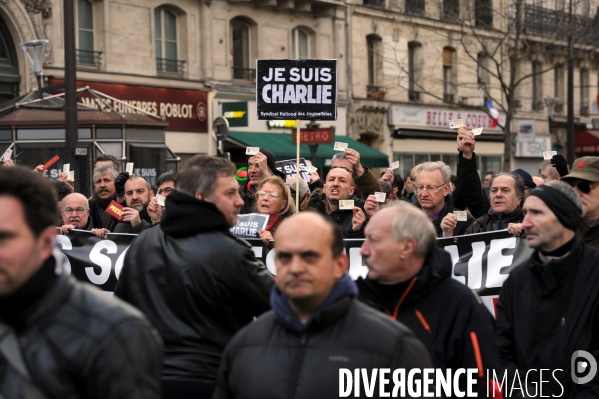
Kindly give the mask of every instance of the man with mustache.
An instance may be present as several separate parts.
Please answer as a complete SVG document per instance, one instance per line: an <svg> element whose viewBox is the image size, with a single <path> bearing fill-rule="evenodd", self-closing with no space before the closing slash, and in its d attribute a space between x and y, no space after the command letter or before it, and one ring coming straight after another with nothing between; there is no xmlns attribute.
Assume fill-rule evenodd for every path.
<svg viewBox="0 0 599 399"><path fill-rule="evenodd" d="M124 185L129 176L127 172L118 173L111 165L102 165L94 170L93 176L94 186L94 193L92 197L89 201L90 209L90 215L92 219L94 227L98 229L104 229L112 232L118 221L105 211L110 202L114 200L122 204L124 203Z"/></svg>
<svg viewBox="0 0 599 399"><path fill-rule="evenodd" d="M72 193L63 198L61 212L62 219L61 234L68 234L71 229L92 230L93 226L92 220L89 216L89 205L88 200L84 195L77 193Z"/></svg>

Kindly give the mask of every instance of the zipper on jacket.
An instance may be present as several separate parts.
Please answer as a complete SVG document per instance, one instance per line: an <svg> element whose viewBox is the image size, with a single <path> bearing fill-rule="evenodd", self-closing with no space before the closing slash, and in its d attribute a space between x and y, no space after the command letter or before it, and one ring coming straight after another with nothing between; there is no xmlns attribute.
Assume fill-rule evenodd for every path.
<svg viewBox="0 0 599 399"><path fill-rule="evenodd" d="M392 313L383 306L383 310L391 317L395 320L397 320L398 312L401 305L413 287L417 280L417 277L414 277L410 283L406 290L399 300L395 307L394 312Z"/></svg>
<svg viewBox="0 0 599 399"><path fill-rule="evenodd" d="M421 323L426 331L430 334L432 334L432 332L430 326L422 314L418 309L415 309L415 313Z"/></svg>
<svg viewBox="0 0 599 399"><path fill-rule="evenodd" d="M304 358L307 345L307 331L301 335L299 343L299 349L293 365L292 372L293 379L289 389L290 389L289 394L286 396L289 398L295 398L296 394L297 385Z"/></svg>
<svg viewBox="0 0 599 399"><path fill-rule="evenodd" d="M484 377L484 368L477 335L473 330L470 334L470 337L472 342L478 373L479 377L482 378Z"/></svg>

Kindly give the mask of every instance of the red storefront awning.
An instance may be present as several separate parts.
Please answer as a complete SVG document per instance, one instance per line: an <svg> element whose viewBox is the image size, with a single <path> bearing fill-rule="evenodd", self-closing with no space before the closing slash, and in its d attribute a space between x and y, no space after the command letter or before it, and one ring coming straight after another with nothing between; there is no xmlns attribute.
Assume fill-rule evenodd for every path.
<svg viewBox="0 0 599 399"><path fill-rule="evenodd" d="M599 153L599 130L583 130L575 133L575 153L582 154Z"/></svg>

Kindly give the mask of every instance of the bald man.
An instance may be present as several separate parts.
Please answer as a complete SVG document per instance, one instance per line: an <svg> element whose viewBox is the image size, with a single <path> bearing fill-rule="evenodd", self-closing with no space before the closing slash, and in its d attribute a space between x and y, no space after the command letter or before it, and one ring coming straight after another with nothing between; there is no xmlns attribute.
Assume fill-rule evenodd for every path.
<svg viewBox="0 0 599 399"><path fill-rule="evenodd" d="M84 195L77 193L71 193L62 199L62 204L61 213L62 219L61 234L68 234L71 229L78 229L91 231L93 227L92 219L88 216L90 215L88 199Z"/></svg>
<svg viewBox="0 0 599 399"><path fill-rule="evenodd" d="M278 228L275 243L276 255L277 285L269 298L273 309L239 331L230 342L221 361L217 387L213 399L256 398L284 399L291 398L327 398L340 397L340 369L373 371L381 368L404 369L407 375L412 368L432 367L429 355L421 342L417 340L409 329L385 315L357 301L357 287L348 274L349 260L344 252L343 237L340 227L314 212L302 212L284 220Z"/></svg>

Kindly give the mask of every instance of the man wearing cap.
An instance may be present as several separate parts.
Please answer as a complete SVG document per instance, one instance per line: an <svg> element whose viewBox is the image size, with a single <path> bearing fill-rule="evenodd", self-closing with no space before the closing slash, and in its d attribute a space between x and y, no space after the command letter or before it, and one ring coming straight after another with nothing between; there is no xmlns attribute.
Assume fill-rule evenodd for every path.
<svg viewBox="0 0 599 399"><path fill-rule="evenodd" d="M524 182L525 187L524 194L524 198L525 200L528 196L531 190L537 187L536 183L534 182L531 174L522 169L518 168L519 169L516 169L511 172L512 174L516 174L521 176Z"/></svg>
<svg viewBox="0 0 599 399"><path fill-rule="evenodd" d="M249 156L247 161L248 165L248 175L249 181L242 190L241 194L244 201L244 205L241 210L240 215L254 212L256 199L255 195L259 182L264 178L275 175L286 181L286 174L276 169L275 165L276 159L275 155L270 151L264 148L260 148L260 152L255 155Z"/></svg>
<svg viewBox="0 0 599 399"><path fill-rule="evenodd" d="M599 343L597 339L597 328L599 324L599 252L583 243L575 234L582 212L582 204L574 189L559 181L551 181L531 191L524 205L525 216L522 223L525 230L527 243L534 251L528 263L513 269L501 289L497 307L497 343L501 359L511 382L520 375L524 389L529 392L526 397L542 388L543 397L580 398L599 398L599 374L585 383L574 383L571 377L578 373L571 368L580 363L576 351L585 351L599 359Z"/></svg>

